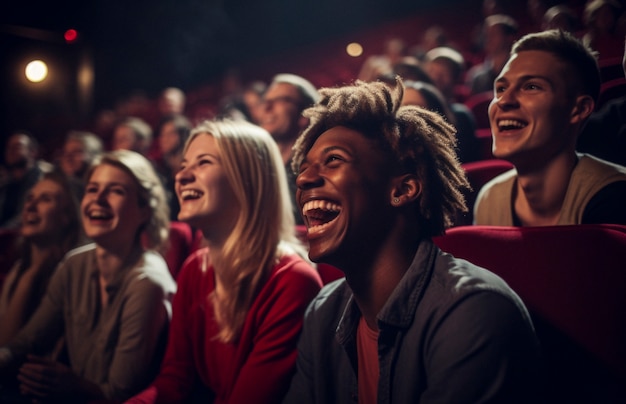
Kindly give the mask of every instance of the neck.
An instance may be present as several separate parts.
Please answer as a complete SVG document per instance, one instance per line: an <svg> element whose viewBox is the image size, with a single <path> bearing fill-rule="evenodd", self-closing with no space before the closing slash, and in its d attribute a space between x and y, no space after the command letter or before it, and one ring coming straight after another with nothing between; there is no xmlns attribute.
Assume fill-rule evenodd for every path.
<svg viewBox="0 0 626 404"><path fill-rule="evenodd" d="M416 223L407 219L404 223L398 223L378 246L368 246L366 250L373 252L364 256L361 251L360 257L364 259L354 260L352 255L352 265L348 264L340 266L346 273L346 280L353 292L357 304L369 327L375 330L378 329L376 318L379 313L410 266L420 242L419 233L415 231L416 225L410 229L405 223ZM398 221L403 221L405 217L399 216Z"/></svg>
<svg viewBox="0 0 626 404"><path fill-rule="evenodd" d="M108 249L99 245L96 248L96 258L97 266L101 281L106 285L110 283L115 277L115 275L130 264L137 260L142 253L143 249L137 244L130 246L124 251L114 250Z"/></svg>
<svg viewBox="0 0 626 404"><path fill-rule="evenodd" d="M569 181L578 159L575 153L561 155L541 168L532 170L518 169L518 175L516 187L516 194L514 200L514 209L517 216L524 226L541 226L557 224L568 187Z"/></svg>
<svg viewBox="0 0 626 404"><path fill-rule="evenodd" d="M50 262L52 260L57 260L57 261L61 259L61 252L59 247L55 245L43 245L35 243L30 243L30 263L31 267L39 267L43 266L46 262Z"/></svg>

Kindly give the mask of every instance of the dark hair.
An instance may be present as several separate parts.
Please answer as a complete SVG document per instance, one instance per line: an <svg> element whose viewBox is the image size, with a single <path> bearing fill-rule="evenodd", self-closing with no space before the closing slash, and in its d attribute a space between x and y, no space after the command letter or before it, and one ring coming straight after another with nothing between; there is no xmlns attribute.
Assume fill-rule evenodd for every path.
<svg viewBox="0 0 626 404"><path fill-rule="evenodd" d="M440 235L450 226L459 211L467 211L462 189L470 189L469 184L455 152L456 141L455 130L441 115L415 106L401 106L404 89L401 79L397 77L394 87L378 81L369 83L357 81L352 85L336 88L324 88L320 90L321 99L319 103L303 112L304 116L310 118L310 124L295 143L292 168L297 172L306 154L320 135L333 127L343 126L356 130L378 143L383 153L387 153L391 160L396 162L398 169L413 173L423 182L423 192L415 207L420 223L420 231L425 236Z"/></svg>
<svg viewBox="0 0 626 404"><path fill-rule="evenodd" d="M178 114L168 114L161 119L158 124L155 133L159 137L164 126L169 123L173 123L175 130L177 133L180 141L178 146L177 152L182 152L184 146L191 130L192 125L190 121L184 115Z"/></svg>
<svg viewBox="0 0 626 404"><path fill-rule="evenodd" d="M573 87L573 91L591 96L596 102L598 99L601 83L600 73L595 52L585 45L578 39L568 32L560 30L549 30L540 32L528 34L517 41L512 48L511 55L526 51L544 51L550 53L563 62L567 64L568 67L575 76L575 82Z"/></svg>
<svg viewBox="0 0 626 404"><path fill-rule="evenodd" d="M437 87L430 83L419 81L404 81L405 88L409 88L419 92L427 103L427 109L438 113L446 119L450 123L454 125L456 122L455 116L447 105L444 97Z"/></svg>

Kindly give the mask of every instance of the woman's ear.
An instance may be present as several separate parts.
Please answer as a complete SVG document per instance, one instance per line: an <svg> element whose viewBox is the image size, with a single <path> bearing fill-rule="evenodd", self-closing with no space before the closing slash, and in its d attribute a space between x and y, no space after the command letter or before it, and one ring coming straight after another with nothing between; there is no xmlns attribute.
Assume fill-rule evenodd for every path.
<svg viewBox="0 0 626 404"><path fill-rule="evenodd" d="M414 174L404 174L394 178L392 181L391 195L391 204L394 206L400 206L414 202L421 195L422 189L422 184Z"/></svg>

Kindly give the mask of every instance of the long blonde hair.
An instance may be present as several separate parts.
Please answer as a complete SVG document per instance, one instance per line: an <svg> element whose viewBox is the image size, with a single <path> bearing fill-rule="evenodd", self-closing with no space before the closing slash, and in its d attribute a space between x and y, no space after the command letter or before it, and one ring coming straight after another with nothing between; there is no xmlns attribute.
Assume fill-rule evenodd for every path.
<svg viewBox="0 0 626 404"><path fill-rule="evenodd" d="M285 254L296 252L304 256L307 252L295 236L295 225L286 174L279 149L270 134L263 129L250 123L222 120L203 122L193 130L185 146L185 153L195 137L202 134L213 136L220 151L222 163L228 180L241 208L235 226L226 240L220 254L219 275L225 289L219 296L214 292L210 295L220 330L216 338L223 342L232 342L238 338L253 300L279 258Z"/></svg>

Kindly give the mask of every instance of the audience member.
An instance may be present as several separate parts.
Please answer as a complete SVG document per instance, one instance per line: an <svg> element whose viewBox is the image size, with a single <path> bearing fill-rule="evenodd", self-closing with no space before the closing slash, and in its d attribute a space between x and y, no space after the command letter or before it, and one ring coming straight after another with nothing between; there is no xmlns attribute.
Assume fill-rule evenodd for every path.
<svg viewBox="0 0 626 404"><path fill-rule="evenodd" d="M387 40L384 45L384 54L372 55L367 58L363 64L358 74L358 79L365 81L373 81L378 79L378 77L391 73L394 64L398 62L402 57L406 56L406 43L400 38L395 37Z"/></svg>
<svg viewBox="0 0 626 404"><path fill-rule="evenodd" d="M174 87L167 87L161 92L157 101L157 108L160 116L162 117L174 114L184 114L186 105L186 95L180 88Z"/></svg>
<svg viewBox="0 0 626 404"><path fill-rule="evenodd" d="M45 296L28 323L10 343L0 349L0 369L6 371L14 364L21 365L18 372L19 392L37 401L61 402L103 400L124 400L142 390L156 374L162 357L170 313L170 302L176 287L163 258L153 251L165 241L168 234L168 217L164 191L150 163L136 152L120 150L102 155L87 174L86 192L81 204L83 226L86 236L96 242L74 250L68 254L51 277ZM41 357L60 336L64 337L67 363ZM141 248L144 240L150 249Z"/></svg>
<svg viewBox="0 0 626 404"><path fill-rule="evenodd" d="M40 179L44 172L52 171L52 167L49 163L38 160L38 142L32 135L24 131L13 133L8 139L5 146L5 159L6 181L0 185L0 228L15 228L19 227L21 210L26 196L31 187Z"/></svg>
<svg viewBox="0 0 626 404"><path fill-rule="evenodd" d="M564 2L560 0L526 0L526 8L528 16L530 21L526 31L529 32L538 32L542 30L542 26L546 12L552 7Z"/></svg>
<svg viewBox="0 0 626 404"><path fill-rule="evenodd" d="M543 20L542 29L545 30L558 29L569 32L573 34L577 33L581 29L579 20L572 8L564 4L560 4L549 8L545 13Z"/></svg>
<svg viewBox="0 0 626 404"><path fill-rule="evenodd" d="M235 120L245 120L255 124L259 124L261 117L261 111L263 98L267 85L262 81L254 81L236 92L229 94L220 101L220 116Z"/></svg>
<svg viewBox="0 0 626 404"><path fill-rule="evenodd" d="M445 118L448 123L456 127L456 120L454 115L448 106L442 94L434 85L417 81L404 81L405 87L402 105L415 105L438 113ZM478 140L474 134L470 132L469 136L463 137L466 133L457 132L457 153L461 162L477 160L479 155L479 147Z"/></svg>
<svg viewBox="0 0 626 404"><path fill-rule="evenodd" d="M392 66L392 74L381 77L383 81L387 81L391 83L395 83L395 76L397 75L401 77L403 81L418 81L433 84L432 80L418 59L412 56L405 56Z"/></svg>
<svg viewBox="0 0 626 404"><path fill-rule="evenodd" d="M291 164L292 148L297 138L308 123L308 119L302 116L302 111L316 102L319 96L315 87L307 80L302 77L291 74L278 74L273 79L263 97L260 126L267 130L276 141L284 163L287 168L288 183L291 192L295 218L297 223L302 224L300 213L295 210L295 176L290 168Z"/></svg>
<svg viewBox="0 0 626 404"><path fill-rule="evenodd" d="M494 81L508 59L509 53L512 45L517 38L518 28L517 22L511 17L506 15L499 14L486 17L484 23L484 40L483 49L485 53L485 57L483 62L473 66L467 71L466 78L466 84L470 90L470 94L476 94L492 90Z"/></svg>
<svg viewBox="0 0 626 404"><path fill-rule="evenodd" d="M473 161L480 158L478 149L475 143L476 122L473 114L466 105L457 101L455 97L455 90L460 83L465 72L465 61L461 53L451 48L446 47L434 48L426 54L426 60L425 69L431 78L433 83L440 91L446 100L449 108L454 115L458 138L467 140L467 142L461 141L460 147L465 147L464 143L471 145L470 150L461 150L460 153L465 162Z"/></svg>
<svg viewBox="0 0 626 404"><path fill-rule="evenodd" d="M622 94L622 96L609 101L600 110L593 113L592 114L585 125L577 141L577 150L584 153L588 153L605 160L624 166L626 166L626 94ZM624 46L624 53L622 62L624 74L626 78L626 40Z"/></svg>
<svg viewBox="0 0 626 404"><path fill-rule="evenodd" d="M427 52L438 47L449 46L449 38L444 28L436 23L426 28L426 29L422 35L420 42L409 49L408 54L416 58L420 61L423 61Z"/></svg>
<svg viewBox="0 0 626 404"><path fill-rule="evenodd" d="M163 183L166 193L170 210L170 220L177 220L178 214L180 207L178 200L175 193L175 176L180 168L183 158L183 149L191 127L189 120L184 115L170 115L163 118L156 131L157 135L157 142L160 156L156 161L155 165Z"/></svg>
<svg viewBox="0 0 626 404"><path fill-rule="evenodd" d="M538 344L528 312L519 297L495 274L442 252L430 238L442 234L459 210L467 210L460 190L469 186L452 147L455 142L453 128L438 114L412 106L400 107L403 89L400 81L393 90L383 83L358 83L352 86L321 90L322 101L304 113L312 122L295 145L294 168L298 168L298 204L304 215L310 245L309 256L313 261L329 263L344 271L345 277L326 286L307 309L302 335L298 345L297 370L285 403L410 402L533 402L538 355Z"/></svg>
<svg viewBox="0 0 626 404"><path fill-rule="evenodd" d="M79 205L71 185L62 174L54 172L44 174L41 180L34 185L28 193L21 214L21 223L19 232L22 242L20 258L11 269L3 283L0 299L0 346L7 344L27 322L39 304L45 292L48 282L56 267L66 253L82 241Z"/></svg>
<svg viewBox="0 0 626 404"><path fill-rule="evenodd" d="M159 375L150 387L129 402L134 403L179 403L189 401L192 396L199 400L198 383L206 390L202 402L227 403L279 403L286 392L295 367L297 338L300 333L304 311L321 286L319 275L298 253L304 253L294 234L294 223L283 162L276 144L265 130L246 122L207 121L194 129L185 147L182 168L177 175L177 193L181 204L180 219L200 229L209 246L193 254L186 262L178 279L179 290L174 300L172 321L166 355Z"/></svg>
<svg viewBox="0 0 626 404"><path fill-rule="evenodd" d="M134 151L147 157L151 147L153 139L153 132L151 127L143 119L136 117L126 117L119 121L116 125L113 132L112 150L127 150Z"/></svg>
<svg viewBox="0 0 626 404"><path fill-rule="evenodd" d="M513 46L511 57L494 84L494 98L489 109L489 114L493 136L493 156L507 160L515 165L515 169L498 176L482 188L477 198L474 217L476 224L537 226L591 223L626 223L626 169L575 151L578 134L593 111L600 87L600 76L597 62L591 50L568 32L552 30L526 35Z"/></svg>
<svg viewBox="0 0 626 404"><path fill-rule="evenodd" d="M471 33L471 39L469 47L466 54L466 58L469 58L469 65L471 66L480 63L484 60L484 53L485 33L484 22L487 17L494 15L512 15L511 2L508 0L483 0L482 5L482 18L481 22L473 27Z"/></svg>
<svg viewBox="0 0 626 404"><path fill-rule="evenodd" d="M583 20L585 27L585 33L583 37L583 43L598 53L599 60L621 56L622 42L625 37L616 35L616 30L618 18L621 12L621 5L615 0L590 0L585 6Z"/></svg>
<svg viewBox="0 0 626 404"><path fill-rule="evenodd" d="M103 151L103 144L100 138L93 133L81 131L70 131L62 148L58 163L59 168L67 177L83 182L85 173L92 163Z"/></svg>

